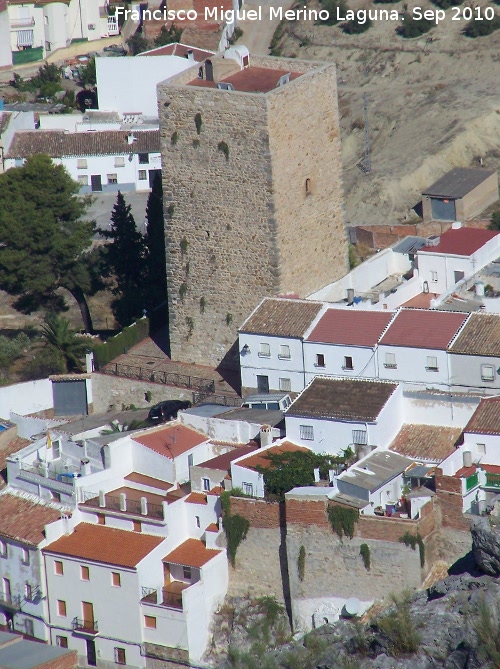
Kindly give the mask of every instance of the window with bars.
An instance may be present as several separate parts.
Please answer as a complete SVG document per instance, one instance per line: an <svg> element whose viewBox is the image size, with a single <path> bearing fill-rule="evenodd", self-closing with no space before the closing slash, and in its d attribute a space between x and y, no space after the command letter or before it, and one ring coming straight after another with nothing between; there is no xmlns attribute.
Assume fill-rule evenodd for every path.
<svg viewBox="0 0 500 669"><path fill-rule="evenodd" d="M368 443L367 440L367 431L365 430L353 430L352 433L353 444L358 445L365 445Z"/></svg>
<svg viewBox="0 0 500 669"><path fill-rule="evenodd" d="M300 425L300 438L304 440L314 440L314 431L313 426L305 425Z"/></svg>

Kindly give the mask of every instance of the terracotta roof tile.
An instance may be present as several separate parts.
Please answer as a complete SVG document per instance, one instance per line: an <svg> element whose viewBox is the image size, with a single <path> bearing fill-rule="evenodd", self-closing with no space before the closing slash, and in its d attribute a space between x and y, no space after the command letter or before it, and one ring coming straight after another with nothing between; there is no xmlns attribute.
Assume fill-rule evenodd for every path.
<svg viewBox="0 0 500 669"><path fill-rule="evenodd" d="M256 467L269 468L270 466L270 462L267 456L270 453L278 455L284 453L288 453L300 451L307 452L310 450L294 443L285 441L281 444L264 449L259 449L259 452L249 456L236 464L239 466L249 469L256 469Z"/></svg>
<svg viewBox="0 0 500 669"><path fill-rule="evenodd" d="M326 377L316 377L296 399L287 410L286 415L304 417L359 421L375 421L389 399L396 389L397 384L380 381L372 381L334 378Z"/></svg>
<svg viewBox="0 0 500 669"><path fill-rule="evenodd" d="M325 312L307 338L307 341L369 347L375 346L383 332L393 317L392 313L338 309L331 308Z"/></svg>
<svg viewBox="0 0 500 669"><path fill-rule="evenodd" d="M170 490L174 484L169 482L166 482L162 480L136 472L133 472L123 478L133 483L145 485L154 488L166 491Z"/></svg>
<svg viewBox="0 0 500 669"><path fill-rule="evenodd" d="M220 486L216 486L210 490L207 494L216 496L220 496L221 493L224 492L224 488L223 488Z"/></svg>
<svg viewBox="0 0 500 669"><path fill-rule="evenodd" d="M219 82L231 83L236 91L251 93L266 93L277 88L279 79L286 74L290 74L290 80L294 80L302 75L300 73L270 68L248 67L236 73L219 80ZM196 78L189 82L188 85L209 88L216 88L217 84L215 81L209 81Z"/></svg>
<svg viewBox="0 0 500 669"><path fill-rule="evenodd" d="M144 56L173 55L181 57L187 57L189 51L191 52L196 62L203 62L206 58L210 58L215 52L198 49L184 44L174 43L165 46L156 48L150 51L138 54L138 56Z"/></svg>
<svg viewBox="0 0 500 669"><path fill-rule="evenodd" d="M379 343L383 345L403 346L417 348L446 350L449 345L466 320L469 314L434 310L412 309L401 309L389 326Z"/></svg>
<svg viewBox="0 0 500 669"><path fill-rule="evenodd" d="M500 474L500 466L496 465L480 464L481 469L482 469L488 473L495 474Z"/></svg>
<svg viewBox="0 0 500 669"><path fill-rule="evenodd" d="M210 532L214 532L218 533L219 531L219 527L214 523L210 523L205 530L206 531Z"/></svg>
<svg viewBox="0 0 500 669"><path fill-rule="evenodd" d="M155 548L163 542L165 538L88 523L80 523L70 535L65 535L42 550L46 552L107 564L131 568L135 567Z"/></svg>
<svg viewBox="0 0 500 669"><path fill-rule="evenodd" d="M207 549L201 540L195 539L188 539L163 558L163 562L176 564L199 568L201 567L214 557L218 555L222 551L211 549Z"/></svg>
<svg viewBox="0 0 500 669"><path fill-rule="evenodd" d="M293 299L273 298L266 298L244 323L240 329L240 332L298 338L303 337L306 331L320 311L322 307L321 303Z"/></svg>
<svg viewBox="0 0 500 669"><path fill-rule="evenodd" d="M246 455L258 449L257 444L251 446L249 445L233 449L223 454L202 463L196 466L211 469L225 471L229 471L231 462L236 459L244 455Z"/></svg>
<svg viewBox="0 0 500 669"><path fill-rule="evenodd" d="M40 544L45 539L44 526L58 520L61 516L62 512L58 510L5 492L0 497L0 536L15 540L35 546Z"/></svg>
<svg viewBox="0 0 500 669"><path fill-rule="evenodd" d="M476 464L474 464L469 467L464 466L459 469L454 475L454 477L459 478L463 477L466 478L470 477L472 475L476 472L477 468Z"/></svg>
<svg viewBox="0 0 500 669"><path fill-rule="evenodd" d="M464 432L480 434L491 434L496 435L500 434L500 397L486 398L481 400L478 406L464 429Z"/></svg>
<svg viewBox="0 0 500 669"><path fill-rule="evenodd" d="M419 249L417 253L439 253L463 256L467 257L471 255L500 233L496 231L474 228L469 228L463 227L458 229L451 228L445 232L441 234L439 244L435 246L426 246Z"/></svg>
<svg viewBox="0 0 500 669"><path fill-rule="evenodd" d="M170 459L175 458L198 445L207 441L207 436L181 424L169 425L160 427L138 436L134 436L133 440Z"/></svg>
<svg viewBox="0 0 500 669"><path fill-rule="evenodd" d="M409 457L438 463L443 460L455 450L455 445L461 433L461 428L445 427L433 425L408 424L403 426L389 447L390 450Z"/></svg>
<svg viewBox="0 0 500 669"><path fill-rule="evenodd" d="M500 357L500 315L494 314L473 313L466 323L458 336L451 346L450 351L464 354Z"/></svg>
<svg viewBox="0 0 500 669"><path fill-rule="evenodd" d="M160 131L138 131L134 133L135 141L129 144L127 138L131 131L106 131L67 133L56 130L38 130L36 131L20 131L16 132L6 157L11 158L26 158L34 154L43 153L52 157L116 155L160 152Z"/></svg>
<svg viewBox="0 0 500 669"><path fill-rule="evenodd" d="M187 503L198 504L203 505L207 505L207 498L206 494L204 494L196 492L193 492L187 496L184 501Z"/></svg>

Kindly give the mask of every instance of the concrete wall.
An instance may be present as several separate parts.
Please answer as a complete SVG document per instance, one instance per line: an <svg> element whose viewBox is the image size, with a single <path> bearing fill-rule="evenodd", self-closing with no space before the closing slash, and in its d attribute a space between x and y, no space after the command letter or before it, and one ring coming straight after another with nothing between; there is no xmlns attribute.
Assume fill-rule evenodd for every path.
<svg viewBox="0 0 500 669"><path fill-rule="evenodd" d="M0 388L0 418L8 419L12 411L23 415L53 408L52 385L50 379L43 379L13 385Z"/></svg>
<svg viewBox="0 0 500 669"><path fill-rule="evenodd" d="M437 395L433 393L419 390L415 391L406 389L403 394L402 417L404 423L464 427L478 406L481 397L475 396L469 396L458 393L442 394Z"/></svg>
<svg viewBox="0 0 500 669"><path fill-rule="evenodd" d="M304 344L304 360L306 375L306 383L309 383L315 376L328 375L341 375L347 377L361 377L374 378L378 377L376 364L377 360L375 350L371 348L310 342L306 341ZM344 368L345 359L346 355L352 357L353 369L351 370ZM318 353L324 355L325 367L318 367L316 362Z"/></svg>
<svg viewBox="0 0 500 669"><path fill-rule="evenodd" d="M121 410L122 404L128 405L133 404L139 408L151 407L158 402L170 399L192 400L192 391L171 386L132 379L111 375L97 373L93 373L92 378L94 413L102 413L112 410ZM151 402L147 402L144 395L149 390L152 394Z"/></svg>
<svg viewBox="0 0 500 669"><path fill-rule="evenodd" d="M250 58L253 65L309 73L278 90L265 94L238 93L181 85L197 76L198 66L158 87L163 163L171 166L164 180L171 347L173 359L206 364L218 364L236 340L236 328L265 296L291 291L304 295L347 272L347 249L340 213L342 199L335 71L335 66L265 58ZM202 117L201 135L197 135L194 118L198 112ZM228 161L218 148L220 141L229 146ZM307 198L305 194L305 178L311 178L312 194ZM175 210L171 218L167 212L172 204ZM218 61L227 68L229 61Z"/></svg>

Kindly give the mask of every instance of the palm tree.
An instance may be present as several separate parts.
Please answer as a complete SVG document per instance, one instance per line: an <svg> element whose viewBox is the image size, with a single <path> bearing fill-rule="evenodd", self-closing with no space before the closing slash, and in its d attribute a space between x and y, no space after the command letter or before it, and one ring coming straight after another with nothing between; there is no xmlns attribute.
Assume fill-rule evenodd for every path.
<svg viewBox="0 0 500 669"><path fill-rule="evenodd" d="M44 324L41 329L41 336L45 345L56 357L61 365L61 369L64 373L81 371L82 367L82 359L88 347L88 343L84 338L80 338L77 334L71 327L69 321L63 317L51 314L47 316Z"/></svg>

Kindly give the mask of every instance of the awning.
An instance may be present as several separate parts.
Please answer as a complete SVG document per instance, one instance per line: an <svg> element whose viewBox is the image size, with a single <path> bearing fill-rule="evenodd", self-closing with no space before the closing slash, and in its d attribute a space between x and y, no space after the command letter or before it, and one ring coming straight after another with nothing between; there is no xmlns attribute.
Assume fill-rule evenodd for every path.
<svg viewBox="0 0 500 669"><path fill-rule="evenodd" d="M20 30L17 34L17 43L18 47L33 46L34 40L34 30Z"/></svg>

